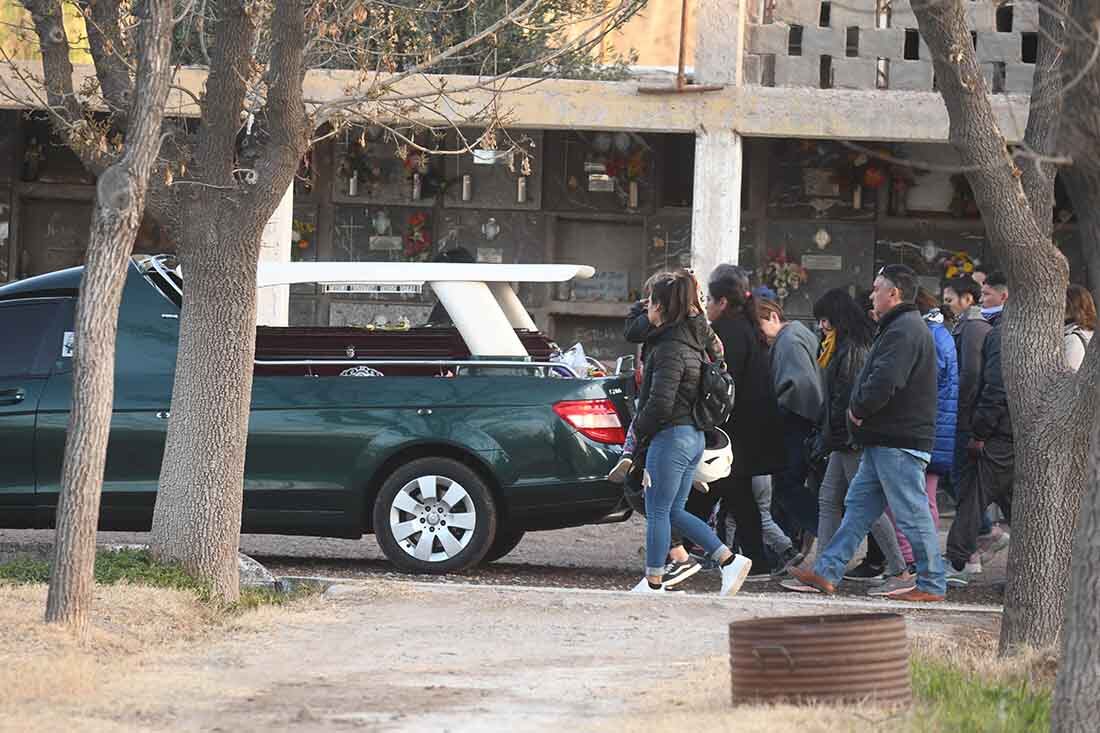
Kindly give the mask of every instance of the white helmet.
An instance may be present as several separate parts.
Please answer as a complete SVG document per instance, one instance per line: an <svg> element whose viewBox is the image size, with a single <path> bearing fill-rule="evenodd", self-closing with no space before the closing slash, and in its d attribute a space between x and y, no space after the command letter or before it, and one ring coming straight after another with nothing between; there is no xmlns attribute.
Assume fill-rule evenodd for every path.
<svg viewBox="0 0 1100 733"><path fill-rule="evenodd" d="M733 459L731 442L728 436L723 430L717 428L704 432L705 442L705 448L694 477L694 480L709 483L726 477L731 473Z"/></svg>

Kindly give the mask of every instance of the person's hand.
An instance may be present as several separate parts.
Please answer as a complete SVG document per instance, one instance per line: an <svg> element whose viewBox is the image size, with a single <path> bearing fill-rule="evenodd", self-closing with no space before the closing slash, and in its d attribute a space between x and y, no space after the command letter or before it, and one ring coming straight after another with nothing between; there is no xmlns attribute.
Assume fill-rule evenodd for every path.
<svg viewBox="0 0 1100 733"><path fill-rule="evenodd" d="M967 446L967 455L973 460L975 460L981 456L984 452L985 440L970 439Z"/></svg>
<svg viewBox="0 0 1100 733"><path fill-rule="evenodd" d="M863 419L857 418L849 408L847 413L849 421L853 424L858 427L863 424Z"/></svg>

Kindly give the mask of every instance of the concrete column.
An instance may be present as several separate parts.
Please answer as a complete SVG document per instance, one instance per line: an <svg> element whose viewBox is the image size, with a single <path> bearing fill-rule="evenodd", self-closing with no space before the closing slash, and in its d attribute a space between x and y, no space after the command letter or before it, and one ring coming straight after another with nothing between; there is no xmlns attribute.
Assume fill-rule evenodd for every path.
<svg viewBox="0 0 1100 733"><path fill-rule="evenodd" d="M293 215L293 184L290 185L277 208L265 226L262 236L260 252L260 262L291 262L291 234ZM257 324L271 326L287 326L289 319L289 285L262 288L258 290L257 305Z"/></svg>
<svg viewBox="0 0 1100 733"><path fill-rule="evenodd" d="M692 227L692 266L703 284L715 266L721 263L737 264L740 242L742 165L742 138L731 129L700 130L696 136Z"/></svg>
<svg viewBox="0 0 1100 733"><path fill-rule="evenodd" d="M722 127L711 129L700 127L696 132L692 229L692 266L703 284L718 263L737 263L740 244L742 167L742 139L732 128ZM708 0L697 4L697 35L694 65L694 83L701 85L741 86L743 79L743 50L748 0Z"/></svg>

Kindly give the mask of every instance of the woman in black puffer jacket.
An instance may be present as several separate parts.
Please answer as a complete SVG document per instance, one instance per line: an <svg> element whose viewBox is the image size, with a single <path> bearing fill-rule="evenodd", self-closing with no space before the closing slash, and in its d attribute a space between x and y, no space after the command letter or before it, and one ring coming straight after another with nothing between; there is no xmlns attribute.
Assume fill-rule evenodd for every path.
<svg viewBox="0 0 1100 733"><path fill-rule="evenodd" d="M853 441L848 430L847 413L851 393L870 351L874 333L874 326L844 288L827 291L814 305L814 314L826 336L818 363L824 369L826 394L813 452L814 461L827 460L827 468L819 489L818 548L827 547L841 522L848 487L859 466L862 451ZM895 576L906 569L895 534L887 516L883 514L872 525L871 534L885 555L888 573ZM845 578L859 580L865 579L862 572Z"/></svg>
<svg viewBox="0 0 1100 733"><path fill-rule="evenodd" d="M681 271L661 277L654 283L647 313L654 328L646 342L647 360L634 428L639 446L646 446L646 473L650 480L644 494L647 512L646 555L646 577L633 589L638 592L662 592L666 590L663 581L673 525L720 564L722 575L721 595L736 593L752 565L748 559L731 552L705 523L684 509L704 446L704 434L695 423L692 412L698 399L702 362L712 335L699 302L699 288L691 274Z"/></svg>

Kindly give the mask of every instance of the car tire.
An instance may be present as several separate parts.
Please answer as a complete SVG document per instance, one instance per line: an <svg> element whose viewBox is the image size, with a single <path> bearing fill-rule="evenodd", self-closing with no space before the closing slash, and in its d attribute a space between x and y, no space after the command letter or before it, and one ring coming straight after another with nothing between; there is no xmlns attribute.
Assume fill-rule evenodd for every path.
<svg viewBox="0 0 1100 733"><path fill-rule="evenodd" d="M378 542L386 557L403 572L423 574L443 574L465 570L481 562L492 545L496 534L497 511L493 497L485 481L467 465L449 458L420 458L400 467L385 480L376 498L373 510L373 527Z"/></svg>
<svg viewBox="0 0 1100 733"><path fill-rule="evenodd" d="M487 563L494 562L503 558L515 549L525 535L525 530L511 530L501 527L497 532L494 540L484 558L482 563Z"/></svg>

